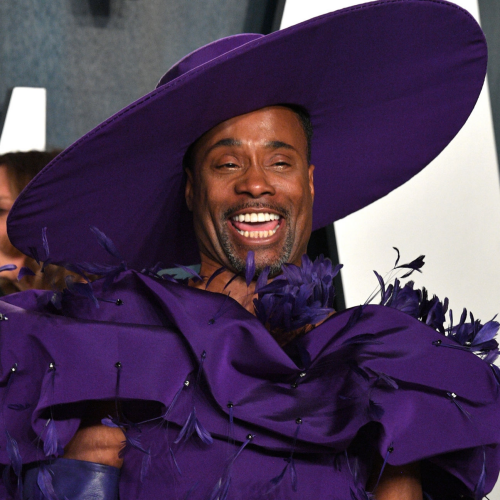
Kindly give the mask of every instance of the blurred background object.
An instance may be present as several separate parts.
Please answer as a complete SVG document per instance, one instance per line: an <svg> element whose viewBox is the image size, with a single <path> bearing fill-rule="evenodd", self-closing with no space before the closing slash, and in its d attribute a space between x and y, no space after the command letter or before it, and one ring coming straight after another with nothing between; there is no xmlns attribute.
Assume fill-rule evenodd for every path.
<svg viewBox="0 0 500 500"><path fill-rule="evenodd" d="M26 256L13 247L8 238L6 224L7 217L14 202L19 194L41 169L59 154L59 150L44 152L40 151L18 152L13 152L0 155L0 266L8 264L15 264L18 269L11 271L3 271L0 275L0 294L4 295L29 288L48 289L58 284L63 277L63 271L53 266L49 266L41 273L39 264L33 259ZM17 280L18 272L23 267L29 267L35 274L34 276L28 275L21 280Z"/></svg>

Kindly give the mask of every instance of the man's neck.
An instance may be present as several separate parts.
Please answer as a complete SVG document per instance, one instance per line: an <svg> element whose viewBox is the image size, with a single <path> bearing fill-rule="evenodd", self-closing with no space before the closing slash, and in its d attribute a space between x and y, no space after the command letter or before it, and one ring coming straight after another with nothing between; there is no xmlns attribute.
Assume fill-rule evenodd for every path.
<svg viewBox="0 0 500 500"><path fill-rule="evenodd" d="M222 267L221 264L202 258L201 267L199 275L203 277L203 281L199 281L189 280L189 286L200 289L223 294L229 295L251 313L255 315L253 303L255 284L253 280L247 288L244 273L240 276L234 277L234 273L229 270L224 271L213 278L207 287L207 283L213 274ZM228 285L229 280L233 281Z"/></svg>

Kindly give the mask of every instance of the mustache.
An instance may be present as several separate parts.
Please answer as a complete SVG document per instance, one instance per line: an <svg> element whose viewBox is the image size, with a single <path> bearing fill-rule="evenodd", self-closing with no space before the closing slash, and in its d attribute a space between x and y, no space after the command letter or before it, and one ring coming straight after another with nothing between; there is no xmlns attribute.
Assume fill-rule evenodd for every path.
<svg viewBox="0 0 500 500"><path fill-rule="evenodd" d="M242 204L229 208L224 211L222 215L223 220L226 220L230 218L237 212L242 210L251 209L269 209L274 212L287 219L290 215L290 211L285 207L275 204L271 203L257 202L247 202Z"/></svg>

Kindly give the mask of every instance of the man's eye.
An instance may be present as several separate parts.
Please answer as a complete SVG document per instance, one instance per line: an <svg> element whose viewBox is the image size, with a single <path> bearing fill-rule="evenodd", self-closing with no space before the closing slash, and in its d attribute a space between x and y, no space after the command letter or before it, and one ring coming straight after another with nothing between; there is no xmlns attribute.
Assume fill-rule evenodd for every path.
<svg viewBox="0 0 500 500"><path fill-rule="evenodd" d="M219 165L215 168L220 169L234 169L238 168L238 165L234 163L226 163Z"/></svg>
<svg viewBox="0 0 500 500"><path fill-rule="evenodd" d="M283 161L278 161L274 163L273 164L274 167L283 168L289 167L291 165L287 162Z"/></svg>

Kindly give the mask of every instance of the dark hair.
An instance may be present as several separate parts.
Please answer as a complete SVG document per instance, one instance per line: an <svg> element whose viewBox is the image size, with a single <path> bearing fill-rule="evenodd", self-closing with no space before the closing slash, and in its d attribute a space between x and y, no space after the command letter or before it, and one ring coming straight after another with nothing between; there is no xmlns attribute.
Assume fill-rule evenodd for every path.
<svg viewBox="0 0 500 500"><path fill-rule="evenodd" d="M307 161L309 165L311 162L311 147L313 132L312 123L308 112L303 106L292 104L279 104L276 106L280 106L288 108L296 114L303 129L307 143ZM189 146L183 158L183 168L192 170L194 163L194 154L196 145L201 137L200 137Z"/></svg>
<svg viewBox="0 0 500 500"><path fill-rule="evenodd" d="M13 152L0 155L0 165L6 165L13 194L16 198L19 194L43 167L57 156L60 152L60 149L46 152L39 151L17 152Z"/></svg>

